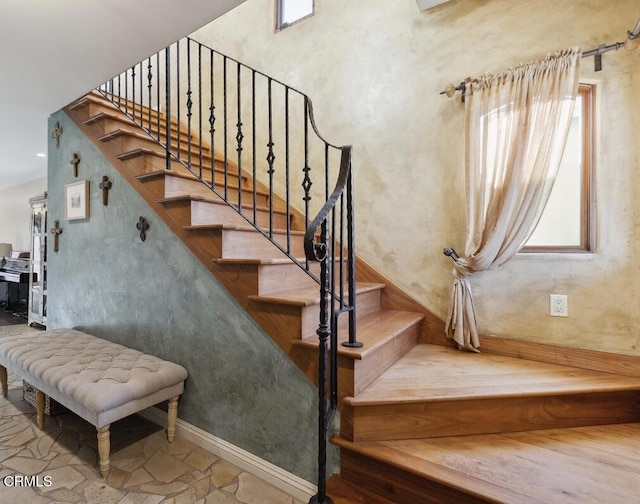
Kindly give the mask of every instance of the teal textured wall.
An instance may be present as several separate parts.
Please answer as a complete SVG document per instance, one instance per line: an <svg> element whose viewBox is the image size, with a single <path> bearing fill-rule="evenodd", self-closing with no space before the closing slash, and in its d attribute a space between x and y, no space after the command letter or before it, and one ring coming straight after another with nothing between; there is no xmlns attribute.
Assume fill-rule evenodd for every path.
<svg viewBox="0 0 640 504"><path fill-rule="evenodd" d="M63 128L59 150L49 137L48 181L49 229L57 219L62 229L59 252L54 253L50 238L48 253L48 328L73 327L183 365L190 374L178 409L180 418L310 481L316 480L317 438L316 430L317 390L310 382L180 241L127 182L76 127L63 111L49 117L49 131L58 121ZM64 185L83 179L90 180L90 218L78 221L64 221ZM98 186L104 174L113 181L108 207L102 205L102 192ZM136 224L142 215L150 222L146 242L141 242ZM81 157L78 179L74 177L70 161L75 151Z"/></svg>

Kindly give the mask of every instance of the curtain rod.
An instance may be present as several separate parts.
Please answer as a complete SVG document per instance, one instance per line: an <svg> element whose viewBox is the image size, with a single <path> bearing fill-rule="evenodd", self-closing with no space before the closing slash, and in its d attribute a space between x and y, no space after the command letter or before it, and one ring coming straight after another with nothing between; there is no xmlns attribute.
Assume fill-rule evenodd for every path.
<svg viewBox="0 0 640 504"><path fill-rule="evenodd" d="M635 50L640 44L640 19L632 31L627 31L627 37L624 42L617 42L609 45L601 44L596 48L582 53L582 58L594 56L594 71L598 72L602 70L602 54L610 51L617 50L623 47L629 51ZM453 97L456 91L461 91L462 103L465 99L466 83L472 78L468 78L457 85L451 83L447 84L444 90L438 94L445 95L450 98Z"/></svg>

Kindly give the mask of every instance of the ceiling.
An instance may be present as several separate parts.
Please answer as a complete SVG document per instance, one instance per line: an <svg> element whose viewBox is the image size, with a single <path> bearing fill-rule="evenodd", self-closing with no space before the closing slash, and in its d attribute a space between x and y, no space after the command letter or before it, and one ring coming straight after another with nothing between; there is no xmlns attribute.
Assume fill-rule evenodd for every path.
<svg viewBox="0 0 640 504"><path fill-rule="evenodd" d="M151 54L201 27L245 0L192 0L185 2L169 0L21 0L0 0L0 191L45 176L47 160L35 154L47 152L47 117L78 97Z"/></svg>

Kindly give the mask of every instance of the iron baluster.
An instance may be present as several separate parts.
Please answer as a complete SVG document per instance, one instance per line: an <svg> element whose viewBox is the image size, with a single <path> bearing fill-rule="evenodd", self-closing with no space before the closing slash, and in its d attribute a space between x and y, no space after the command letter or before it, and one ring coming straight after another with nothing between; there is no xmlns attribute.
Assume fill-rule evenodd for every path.
<svg viewBox="0 0 640 504"><path fill-rule="evenodd" d="M143 64L141 61L139 64L139 73L138 71L139 79L139 86L140 102L139 106L140 120L139 125L143 128L144 119L143 118L143 108L144 96L143 77L144 79L143 72ZM133 105L135 108L135 100Z"/></svg>
<svg viewBox="0 0 640 504"><path fill-rule="evenodd" d="M143 111L144 95L143 78L144 80L143 71L143 64L141 61L139 64L139 86L140 102L139 106L140 110L140 127L144 129L143 122L144 124ZM135 108L135 101L134 106Z"/></svg>
<svg viewBox="0 0 640 504"><path fill-rule="evenodd" d="M178 158L181 158L181 113L182 109L181 104L181 78L180 71L181 67L180 62L180 41L176 41L176 101L177 99L176 109L177 121L176 119L177 142L176 150ZM171 136L169 136L167 141L171 143ZM173 128L173 125L171 125L170 132Z"/></svg>
<svg viewBox="0 0 640 504"><path fill-rule="evenodd" d="M362 347L363 343L357 341L356 334L356 299L355 276L355 242L353 192L353 172L351 164L351 158L349 155L349 166L348 175L346 183L347 207L346 211L347 217L347 247L348 261L347 265L348 269L348 293L350 306L349 315L349 335L348 342L342 342L343 346L352 347Z"/></svg>
<svg viewBox="0 0 640 504"><path fill-rule="evenodd" d="M241 68L240 64L237 64L237 75L236 79L237 83L237 133L236 137L237 145L237 166L238 174L237 172L238 184L238 208L242 210L242 187L241 180L242 158L242 143L244 136L242 131L241 100ZM255 207L255 200L254 198L254 209Z"/></svg>
<svg viewBox="0 0 640 504"><path fill-rule="evenodd" d="M308 99L305 95L304 102L304 165L303 170L304 176L302 184L304 191L304 196L303 198L305 210L305 222L309 222L309 201L311 200L310 191L312 184L309 174L310 170L309 161L308 122L309 124L309 108ZM309 270L309 260L307 257L306 262L306 269Z"/></svg>
<svg viewBox="0 0 640 504"><path fill-rule="evenodd" d="M152 106L151 108L152 102L152 82L153 78L152 69L151 58L148 58L148 73L147 77L148 81L148 101L149 115L148 122L149 126L148 127L150 132L152 129L152 112L151 114Z"/></svg>
<svg viewBox="0 0 640 504"><path fill-rule="evenodd" d="M256 92L255 88L256 80L256 72L254 69L252 72L252 174L253 178L252 182L253 198L254 203L252 213L253 224L257 225L257 211L255 202L257 201L257 187L256 182L257 178L256 135Z"/></svg>
<svg viewBox="0 0 640 504"><path fill-rule="evenodd" d="M198 121L199 125L198 129L199 147L199 177L202 181L202 166L203 162L202 139L203 139L202 134L202 44L198 43Z"/></svg>
<svg viewBox="0 0 640 504"><path fill-rule="evenodd" d="M158 138L160 139L161 132L160 121L161 112L160 97L160 54L159 51L156 55L156 104L158 112L156 115L157 126Z"/></svg>
<svg viewBox="0 0 640 504"><path fill-rule="evenodd" d="M345 262L344 253L344 214L345 216L344 207L344 192L340 197L340 218L339 261L338 261L340 268L338 273L339 279L339 291L340 307L341 311L345 306L344 285L344 266Z"/></svg>
<svg viewBox="0 0 640 504"><path fill-rule="evenodd" d="M210 138L211 136L210 147L211 181L211 187L215 189L215 152L214 148L215 142L214 135L215 137L215 114L214 91L215 84L214 73L214 52L210 50L210 105L209 109L210 113L209 118L210 130Z"/></svg>
<svg viewBox="0 0 640 504"><path fill-rule="evenodd" d="M225 55L223 58L223 126L224 155L224 197L225 201L228 201L228 145L227 123L228 125L227 116L227 58Z"/></svg>
<svg viewBox="0 0 640 504"><path fill-rule="evenodd" d="M268 164L269 186L269 238L273 238L273 188L274 166L275 157L273 149L274 145L273 138L273 127L272 94L272 81L270 78L268 81L268 136L269 140L267 145L268 149L267 160Z"/></svg>
<svg viewBox="0 0 640 504"><path fill-rule="evenodd" d="M191 137L192 127L192 109L193 103L191 98L192 94L191 77L191 49L190 45L191 39L187 39L187 85L188 87L186 95L187 95L187 100L186 104L187 108L187 159L187 164L190 171L192 171L192 161L191 156L192 152L192 141ZM181 155L180 149L178 149L178 155Z"/></svg>
<svg viewBox="0 0 640 504"><path fill-rule="evenodd" d="M131 70L132 90L132 98L131 103L133 119L134 123L136 120L136 116L135 103L136 95L135 91L136 83L135 79L136 75L135 70L135 65L134 65Z"/></svg>
<svg viewBox="0 0 640 504"><path fill-rule="evenodd" d="M128 114L128 76L126 71L124 76L125 90L125 113ZM122 108L121 107L122 103L118 103L118 107Z"/></svg>
<svg viewBox="0 0 640 504"><path fill-rule="evenodd" d="M289 87L285 85L285 200L287 225L286 232L286 250L289 255L291 251L291 226L288 224L291 222L290 207L290 184L289 180L290 162L290 147L289 124Z"/></svg>
<svg viewBox="0 0 640 504"><path fill-rule="evenodd" d="M166 125L165 123L166 135L165 139L166 147L166 170L171 170L171 144L168 140L170 137L171 111L171 91L170 52L170 47L168 46L165 50L165 89Z"/></svg>
<svg viewBox="0 0 640 504"><path fill-rule="evenodd" d="M333 502L326 494L327 448L327 424L328 414L326 401L327 393L327 382L328 340L331 334L329 318L328 300L329 296L329 261L330 257L326 245L328 241L327 224L325 218L321 227L322 246L316 246L314 252L317 259L321 261L320 290L320 320L317 334L319 339L318 384L318 413L319 417L318 426L318 493L310 499L310 503L329 504Z"/></svg>
<svg viewBox="0 0 640 504"><path fill-rule="evenodd" d="M331 242L330 251L331 260L328 265L331 282L329 296L331 303L331 331L330 348L337 348L337 320L342 308L341 299L336 300L336 208L335 206L330 213L331 217L331 225L332 227L330 237ZM332 408L336 401L337 395L337 391L334 386L337 382L338 359L333 357L338 357L331 351L330 366L330 384L329 397ZM338 310L336 310L336 301L340 303Z"/></svg>

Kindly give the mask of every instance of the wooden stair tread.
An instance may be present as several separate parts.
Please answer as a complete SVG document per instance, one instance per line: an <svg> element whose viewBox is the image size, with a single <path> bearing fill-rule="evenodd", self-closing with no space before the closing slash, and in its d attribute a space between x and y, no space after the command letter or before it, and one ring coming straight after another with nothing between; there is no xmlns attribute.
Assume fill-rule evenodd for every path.
<svg viewBox="0 0 640 504"><path fill-rule="evenodd" d="M137 128L140 128L140 124L136 122L126 114L126 112L115 107L109 110L104 110L82 121L86 125L97 123L106 118L119 122L126 126ZM166 122L162 116L161 119L161 129L160 133L164 135L166 132ZM172 138L177 138L177 129L175 129L175 124L171 131ZM185 138L181 141L188 141L187 132L185 131L181 131L181 135ZM148 128L148 119L143 119L143 127ZM153 118L150 126L157 126L157 119ZM194 137L195 133L192 133L192 137ZM139 120L138 116L135 120Z"/></svg>
<svg viewBox="0 0 640 504"><path fill-rule="evenodd" d="M355 359L363 359L367 355L394 338L409 327L420 322L424 318L422 314L395 310L386 310L382 309L366 315L358 320L357 331L357 340L364 344L359 348L351 348L340 345L337 350L339 354ZM318 347L319 343L316 337L292 341L294 345ZM341 337L340 342L349 340L346 330L346 322L342 322L339 333Z"/></svg>
<svg viewBox="0 0 640 504"><path fill-rule="evenodd" d="M221 199L210 198L196 195L181 195L164 198L161 198L156 201L161 204L173 202L188 201L196 201L214 204L227 204ZM274 214L280 214L285 215L287 214L286 210L272 209L268 207L259 206L255 206L257 211L261 211L268 212L272 210ZM243 204L241 208L253 210L254 206ZM235 205L230 205L234 208L238 207Z"/></svg>
<svg viewBox="0 0 640 504"><path fill-rule="evenodd" d="M156 138L148 134L132 121L130 125L123 123L123 126L103 135L97 138L100 141L107 141L120 136L128 136L147 141L149 140L158 141ZM199 145L193 141L190 143L193 150L193 157L200 157ZM183 139L179 143L181 148L188 146L189 142ZM210 154L203 152L202 155L203 159L211 160ZM178 147L172 148L173 152ZM173 142L177 144L177 139ZM125 114L123 117L127 117ZM134 129L129 129L130 127ZM205 149L203 145L203 150Z"/></svg>
<svg viewBox="0 0 640 504"><path fill-rule="evenodd" d="M636 390L640 391L640 379L596 371L489 354L478 354L461 352L452 348L437 345L421 344L413 348L380 376L365 390L356 397L346 399L347 403L357 406L380 404L470 399L492 397L527 397L541 394L554 395Z"/></svg>
<svg viewBox="0 0 640 504"><path fill-rule="evenodd" d="M159 140L152 135L139 128L135 123L131 122L130 128L124 125L101 136L96 139L101 142L108 142L123 137L127 137L140 140L146 142L153 142L157 144L159 149L161 149L165 152ZM197 161L204 161L211 162L212 158L208 148L204 146L200 150L200 145L193 140L191 143L191 154L190 158L193 165ZM172 137L171 148L171 153L182 152L178 157L189 157L189 141L185 139L181 139L179 143L177 139ZM223 158L216 154L215 161L224 162Z"/></svg>
<svg viewBox="0 0 640 504"><path fill-rule="evenodd" d="M319 287L317 288L307 288L290 290L274 293L264 296L253 295L248 298L253 301L298 306L302 307L316 305L319 303ZM367 292L384 288L384 284L368 283L356 283L356 295Z"/></svg>
<svg viewBox="0 0 640 504"><path fill-rule="evenodd" d="M124 161L143 155L155 156L164 160L166 159L166 152L159 144L157 150L144 147L137 148L117 155L116 158L122 161ZM207 171L211 170L211 164L203 164L202 169ZM237 177L237 172L227 172L230 174ZM217 156L215 161L222 162ZM172 160L177 162L177 159Z"/></svg>
<svg viewBox="0 0 640 504"><path fill-rule="evenodd" d="M171 170L162 169L137 175L134 178L141 181L165 177L169 177L180 178L186 180L201 182L199 178L195 174L191 173L178 172ZM227 189L237 191L239 186L236 184L237 176L236 174L229 174L233 180L231 183L227 183ZM268 191L264 191L256 188L256 194L262 196L269 196ZM253 187L242 187L243 192L252 193L254 192ZM225 187L220 184L214 184L215 188L223 189Z"/></svg>
<svg viewBox="0 0 640 504"><path fill-rule="evenodd" d="M288 257L283 257L281 258L218 258L211 260L215 263L220 264L235 264L258 265L289 265L296 264L293 260ZM304 264L305 262L305 258L295 258L299 263Z"/></svg>
<svg viewBox="0 0 640 504"><path fill-rule="evenodd" d="M72 104L69 108L73 109L88 103L92 103L111 106L116 111L124 113L125 106L131 111L135 109L137 113L141 111L149 115L160 116L160 120L166 124L166 118L165 114L146 106L118 96L112 95L120 104L119 106L101 93L95 90L94 90ZM176 117L172 116L171 120L171 124L175 126L178 122Z"/></svg>
<svg viewBox="0 0 640 504"><path fill-rule="evenodd" d="M250 225L245 226L229 224L204 224L202 225L197 225L183 226L183 230L189 230L193 231L202 230L217 230L232 231L253 232L261 234L257 229ZM306 232L297 230L290 230L289 232L291 236L304 236ZM288 230L282 229L274 229L272 234L286 235Z"/></svg>
<svg viewBox="0 0 640 504"><path fill-rule="evenodd" d="M640 464L640 424L626 424L552 429L504 434L491 434L396 441L350 442L338 437L332 438L332 442L341 447L341 452L348 450L401 469L415 477L433 481L450 488L456 488L491 501L527 503L542 503L557 502L581 504L588 502L633 502L640 493L640 480L637 476L637 468Z"/></svg>
<svg viewBox="0 0 640 504"><path fill-rule="evenodd" d="M124 115L114 108L113 111L103 111L90 117L84 121L84 124L89 125L99 121L105 118L109 118L117 121L121 121L124 125L125 124L133 126L134 124L132 120L128 116Z"/></svg>

